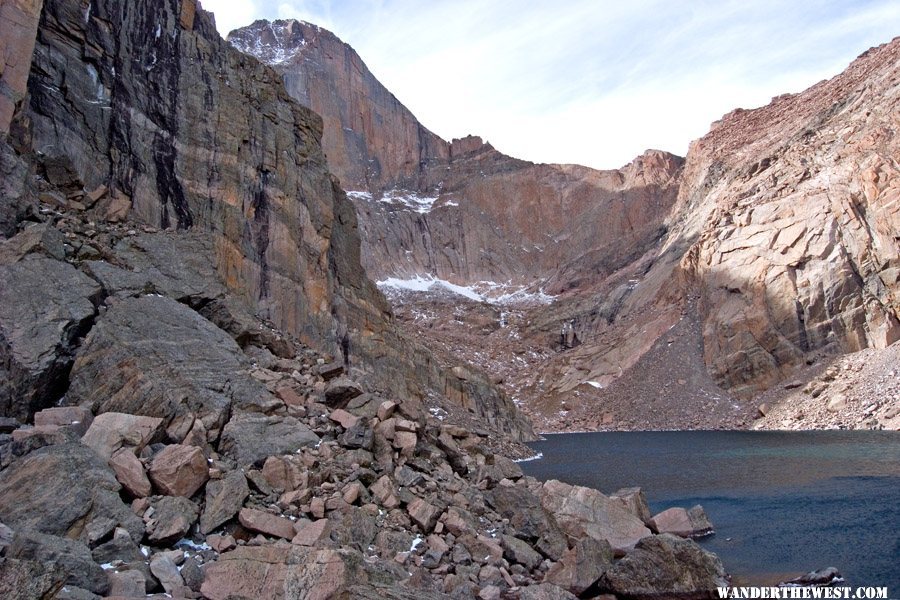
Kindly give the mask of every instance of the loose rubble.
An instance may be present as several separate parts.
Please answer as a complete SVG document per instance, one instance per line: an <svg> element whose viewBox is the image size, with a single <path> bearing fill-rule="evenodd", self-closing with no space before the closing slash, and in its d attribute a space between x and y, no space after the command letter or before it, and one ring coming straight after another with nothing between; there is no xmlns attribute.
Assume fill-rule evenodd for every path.
<svg viewBox="0 0 900 600"><path fill-rule="evenodd" d="M496 452L489 435L417 400L403 400L368 391L333 360L278 332L278 356L263 342L240 344L188 305L167 297L133 290L99 300L92 328L74 354L73 385L60 406L35 411L30 426L12 420L0 437L0 517L5 533L0 568L0 589L28 577L35 589L58 589L64 598L172 596L176 598L287 597L310 598L542 598L601 597L611 592L649 598L676 584L701 595L726 581L720 561L686 541L653 543L656 527L639 489L623 490L611 496L556 481L542 483L523 474L517 463ZM667 569L645 576L637 593L622 582L630 561L653 561L665 556ZM192 348L190 365L181 361L180 348ZM140 234L177 237L169 232ZM96 225L112 232L117 225Z"/></svg>

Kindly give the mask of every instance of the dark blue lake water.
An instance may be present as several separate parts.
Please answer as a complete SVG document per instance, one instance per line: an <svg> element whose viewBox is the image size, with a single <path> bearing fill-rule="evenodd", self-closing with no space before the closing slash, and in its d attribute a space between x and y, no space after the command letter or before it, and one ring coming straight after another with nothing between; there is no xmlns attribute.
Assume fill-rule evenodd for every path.
<svg viewBox="0 0 900 600"><path fill-rule="evenodd" d="M850 585L888 586L892 598L900 591L900 432L823 431L817 432L634 432L548 435L546 440L531 445L544 458L521 464L526 473L543 480L557 479L573 484L589 486L610 493L624 487L642 486L654 513L670 507L703 504L717 532L700 543L721 557L729 573L744 583L771 584L790 576L829 566L838 567Z"/></svg>

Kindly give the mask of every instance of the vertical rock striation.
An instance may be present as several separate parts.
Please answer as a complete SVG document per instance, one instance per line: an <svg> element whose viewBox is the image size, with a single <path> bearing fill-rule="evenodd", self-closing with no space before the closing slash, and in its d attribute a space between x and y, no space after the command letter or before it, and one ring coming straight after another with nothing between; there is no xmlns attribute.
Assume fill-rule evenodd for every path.
<svg viewBox="0 0 900 600"><path fill-rule="evenodd" d="M230 43L241 51L254 56L282 73L288 93L302 104L321 114L324 124L323 144L331 170L337 175L346 190L378 189L391 185L414 186L424 168L434 161L447 161L450 156L450 145L420 124L412 113L376 79L353 49L330 32L310 23L293 20L259 21L233 32L228 37Z"/></svg>
<svg viewBox="0 0 900 600"><path fill-rule="evenodd" d="M230 44L270 65L283 75L289 94L324 117L323 145L329 164L351 196L361 217L364 265L373 280L429 274L464 286L484 280L521 286L543 281L552 292L570 289L601 278L638 257L664 233L663 222L677 196L682 159L667 153L651 150L620 170L602 171L571 165L536 164L508 157L473 135L447 143L430 132L373 76L356 52L333 34L312 24L291 20L261 21L229 33Z"/></svg>

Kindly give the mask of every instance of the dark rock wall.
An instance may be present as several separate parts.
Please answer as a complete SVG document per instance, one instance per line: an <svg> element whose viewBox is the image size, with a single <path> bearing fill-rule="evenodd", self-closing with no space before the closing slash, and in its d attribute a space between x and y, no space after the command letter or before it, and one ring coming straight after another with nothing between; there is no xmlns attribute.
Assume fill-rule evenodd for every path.
<svg viewBox="0 0 900 600"><path fill-rule="evenodd" d="M50 0L44 5L29 83L30 108L20 121L38 173L64 172L87 190L108 187L108 197L131 206L131 217L155 227L209 231L215 255L210 258L229 291L261 317L315 347L340 355L349 349L351 366L373 386L404 398L447 398L515 437L530 436L530 428L511 403L484 380L455 378L424 349L412 346L395 331L387 304L360 264L359 235L355 210L328 170L321 145L322 120L289 98L276 71L233 49L217 35L211 15L199 9L192 0L138 2Z"/></svg>

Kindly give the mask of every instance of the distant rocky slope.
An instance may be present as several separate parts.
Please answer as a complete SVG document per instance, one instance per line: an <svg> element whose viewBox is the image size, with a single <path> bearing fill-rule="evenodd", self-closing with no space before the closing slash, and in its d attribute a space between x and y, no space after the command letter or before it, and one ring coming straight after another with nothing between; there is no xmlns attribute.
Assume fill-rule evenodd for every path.
<svg viewBox="0 0 900 600"><path fill-rule="evenodd" d="M350 47L315 26L291 21L259 22L230 34L232 44L271 63L288 81L303 82L287 88L302 102L327 115L339 140L324 144L329 161L348 174L359 156L344 149L350 136L371 148L415 148L421 160L416 168L382 170L376 179L347 178L360 217L364 266L375 279L435 278L471 288L470 298L492 298L519 289L555 294L555 303L526 309L520 318L509 318L509 305L497 311L495 328L445 334L462 310L478 321L484 310L459 297L459 306L395 293L400 315L405 328L445 358L461 351L489 372L546 428L646 428L747 426L757 412L753 398L824 355L885 347L899 339L897 157L898 40L867 52L840 75L801 94L780 97L759 110L737 110L716 123L709 134L693 144L686 160L650 151L619 171L596 171L581 167L531 164L506 157L478 139L454 140L444 151L429 133L427 144L408 145L406 134L391 138L342 111L351 99L360 114L378 115L390 105L409 132L422 126L378 83Z"/></svg>

